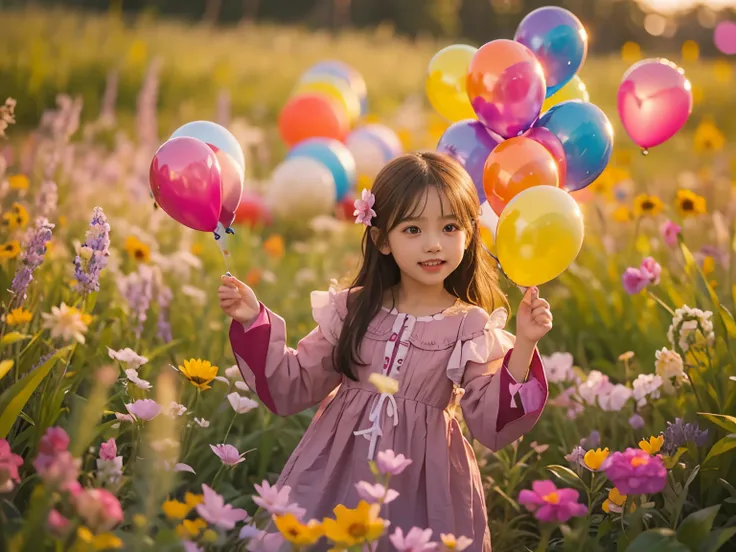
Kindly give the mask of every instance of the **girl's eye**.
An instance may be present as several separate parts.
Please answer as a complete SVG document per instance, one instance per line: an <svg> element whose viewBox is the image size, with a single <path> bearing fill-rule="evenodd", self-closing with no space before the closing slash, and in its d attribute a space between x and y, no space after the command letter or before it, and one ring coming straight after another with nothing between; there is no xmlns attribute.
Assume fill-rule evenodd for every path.
<svg viewBox="0 0 736 552"><path fill-rule="evenodd" d="M457 225L450 223L452 224L448 224L444 227L444 231L447 232L451 232L456 231L459 229Z"/></svg>
<svg viewBox="0 0 736 552"><path fill-rule="evenodd" d="M404 229L404 232L408 234L416 234L420 231L418 227L414 226L409 226Z"/></svg>

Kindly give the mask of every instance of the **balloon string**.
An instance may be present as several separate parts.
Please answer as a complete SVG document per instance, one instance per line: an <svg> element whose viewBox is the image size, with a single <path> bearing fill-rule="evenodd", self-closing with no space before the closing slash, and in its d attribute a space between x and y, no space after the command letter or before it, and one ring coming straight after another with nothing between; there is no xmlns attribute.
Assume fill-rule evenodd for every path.
<svg viewBox="0 0 736 552"><path fill-rule="evenodd" d="M232 275L229 269L229 265L227 257L228 257L223 249L220 249L224 262L226 270L226 275L228 276L232 276Z"/></svg>
<svg viewBox="0 0 736 552"><path fill-rule="evenodd" d="M527 288L525 286L521 286L515 282L507 275L503 269L501 264L497 256L492 253L484 246L485 251L496 261L497 267L502 276L510 283L520 289L524 294Z"/></svg>

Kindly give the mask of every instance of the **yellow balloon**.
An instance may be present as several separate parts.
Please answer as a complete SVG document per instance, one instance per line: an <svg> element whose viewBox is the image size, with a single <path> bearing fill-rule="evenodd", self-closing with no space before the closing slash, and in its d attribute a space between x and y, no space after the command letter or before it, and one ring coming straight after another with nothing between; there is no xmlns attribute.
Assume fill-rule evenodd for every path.
<svg viewBox="0 0 736 552"><path fill-rule="evenodd" d="M294 90L294 94L309 92L321 94L335 100L346 109L351 124L355 122L360 117L361 109L360 100L356 93L343 81L337 78L326 75L320 75L319 79L303 81L298 84Z"/></svg>
<svg viewBox="0 0 736 552"><path fill-rule="evenodd" d="M526 287L543 284L552 280L565 271L576 258L582 246L584 234L583 216L577 203L565 190L551 186L536 186L523 191L513 198L504 209L499 219L496 240L499 262L504 272L515 284Z"/></svg>
<svg viewBox="0 0 736 552"><path fill-rule="evenodd" d="M455 44L442 49L430 60L425 84L426 92L429 102L440 115L453 123L465 119L477 119L467 94L466 83L467 74L470 62L477 49L469 45Z"/></svg>
<svg viewBox="0 0 736 552"><path fill-rule="evenodd" d="M542 114L555 105L565 101L574 100L580 100L588 102L590 98L586 86L577 74L569 82L554 94L545 100L542 109Z"/></svg>

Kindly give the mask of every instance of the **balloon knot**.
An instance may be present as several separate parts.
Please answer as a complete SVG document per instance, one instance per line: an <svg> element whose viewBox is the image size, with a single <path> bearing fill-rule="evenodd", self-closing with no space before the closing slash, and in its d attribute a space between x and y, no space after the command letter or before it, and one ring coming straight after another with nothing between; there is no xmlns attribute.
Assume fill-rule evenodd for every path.
<svg viewBox="0 0 736 552"><path fill-rule="evenodd" d="M232 227L228 227L226 230L226 233L231 235L235 235L235 232Z"/></svg>

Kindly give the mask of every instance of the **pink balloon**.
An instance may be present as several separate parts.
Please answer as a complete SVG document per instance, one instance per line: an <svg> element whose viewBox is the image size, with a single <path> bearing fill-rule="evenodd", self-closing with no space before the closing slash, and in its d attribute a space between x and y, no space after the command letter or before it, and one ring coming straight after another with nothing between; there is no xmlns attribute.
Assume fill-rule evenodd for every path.
<svg viewBox="0 0 736 552"><path fill-rule="evenodd" d="M241 202L244 190L244 175L242 169L238 164L229 154L224 151L219 149L211 144L207 144L215 153L221 169L222 191L222 209L219 218L225 228L231 226L235 218L235 214Z"/></svg>
<svg viewBox="0 0 736 552"><path fill-rule="evenodd" d="M693 103L691 85L683 70L670 61L661 58L643 60L635 64L627 70L619 87L617 100L619 116L627 133L636 144L645 149L656 146L666 141L682 128L691 114Z"/></svg>
<svg viewBox="0 0 736 552"><path fill-rule="evenodd" d="M559 182L564 184L566 180L567 168L567 161L564 148L559 138L550 130L544 127L533 127L524 133L525 136L534 140L544 146L553 156L558 166L559 178Z"/></svg>
<svg viewBox="0 0 736 552"><path fill-rule="evenodd" d="M721 21L716 27L714 33L714 42L719 51L720 51L724 54L731 55L736 54L736 23L729 21Z"/></svg>
<svg viewBox="0 0 736 552"><path fill-rule="evenodd" d="M217 226L222 204L222 187L221 170L215 154L206 144L197 139L188 137L177 137L167 141L155 153L150 167L149 180L151 190L158 205L172 218L190 228L201 231L214 231Z"/></svg>

